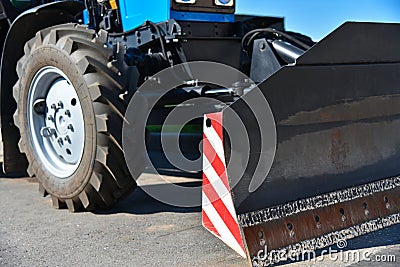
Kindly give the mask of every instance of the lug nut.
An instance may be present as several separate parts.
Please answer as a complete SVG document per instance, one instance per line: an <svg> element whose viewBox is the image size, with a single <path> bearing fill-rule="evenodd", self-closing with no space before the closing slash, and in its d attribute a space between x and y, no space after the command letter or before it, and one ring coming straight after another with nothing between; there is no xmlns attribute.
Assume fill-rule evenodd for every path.
<svg viewBox="0 0 400 267"><path fill-rule="evenodd" d="M59 101L58 106L58 107L62 109L64 106L62 101Z"/></svg>
<svg viewBox="0 0 400 267"><path fill-rule="evenodd" d="M71 140L69 136L67 135L64 139L65 141L71 144Z"/></svg>
<svg viewBox="0 0 400 267"><path fill-rule="evenodd" d="M52 109L56 109L56 105L54 104L52 104L51 107Z"/></svg>
<svg viewBox="0 0 400 267"><path fill-rule="evenodd" d="M60 139L59 137L58 142L60 146L63 146L63 142L64 143L61 137Z"/></svg>
<svg viewBox="0 0 400 267"><path fill-rule="evenodd" d="M47 119L50 121L54 121L54 117L51 115L49 115Z"/></svg>
<svg viewBox="0 0 400 267"><path fill-rule="evenodd" d="M71 114L69 110L66 110L65 113L66 116L71 117Z"/></svg>
<svg viewBox="0 0 400 267"><path fill-rule="evenodd" d="M71 130L73 133L74 129L72 123L71 125L70 123L67 127L67 129Z"/></svg>

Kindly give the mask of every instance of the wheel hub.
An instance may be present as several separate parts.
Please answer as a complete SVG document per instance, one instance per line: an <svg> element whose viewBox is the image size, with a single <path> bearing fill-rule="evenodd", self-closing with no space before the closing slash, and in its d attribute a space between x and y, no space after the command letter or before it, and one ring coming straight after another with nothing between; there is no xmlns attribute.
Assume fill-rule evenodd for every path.
<svg viewBox="0 0 400 267"><path fill-rule="evenodd" d="M66 178L70 176L75 172L79 165L82 157L84 146L84 120L81 105L77 94L72 84L64 73L60 70L54 67L46 67L39 71L35 76L31 85L28 105L28 112L30 131L35 151L43 164L52 174L60 178ZM37 112L37 107L40 100L45 103L45 112Z"/></svg>

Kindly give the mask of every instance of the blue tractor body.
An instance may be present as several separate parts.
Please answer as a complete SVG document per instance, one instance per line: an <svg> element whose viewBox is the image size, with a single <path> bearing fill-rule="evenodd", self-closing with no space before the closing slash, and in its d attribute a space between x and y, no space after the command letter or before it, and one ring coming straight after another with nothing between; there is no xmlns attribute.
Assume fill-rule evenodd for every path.
<svg viewBox="0 0 400 267"><path fill-rule="evenodd" d="M228 13L217 10L211 10L212 5L218 7L212 1L208 1L208 7L198 8L200 7L193 8L192 6L196 1L185 0L180 3L172 2L168 0L140 1L136 0L120 0L120 13L124 31L128 31L137 27L147 20L157 22L165 21L169 19L184 21L222 22L234 22L234 7L230 8ZM217 0L222 4L226 5L234 1ZM187 10L182 8L189 5L192 9Z"/></svg>
<svg viewBox="0 0 400 267"><path fill-rule="evenodd" d="M145 1L137 1L122 0L120 3L120 10L123 27L125 31L132 29L140 25L147 20L158 22L159 21L164 21L168 19L170 14L170 2L165 0Z"/></svg>

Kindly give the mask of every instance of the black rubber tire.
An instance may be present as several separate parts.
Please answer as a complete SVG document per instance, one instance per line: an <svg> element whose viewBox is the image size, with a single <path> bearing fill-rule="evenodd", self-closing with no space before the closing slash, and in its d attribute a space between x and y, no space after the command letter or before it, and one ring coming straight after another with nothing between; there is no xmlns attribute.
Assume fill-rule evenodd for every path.
<svg viewBox="0 0 400 267"><path fill-rule="evenodd" d="M30 176L35 176L39 182L39 189L42 195L50 194L52 198L54 207L59 208L67 207L71 211L92 210L108 207L114 204L121 198L136 188L136 181L129 171L126 165L122 148L122 126L126 107L120 97L126 85L126 65L113 59L113 49L105 46L108 35L104 32L97 33L81 25L67 24L53 27L40 31L33 39L26 43L24 50L25 54L18 62L17 71L19 79L14 88L13 93L18 106L14 119L16 126L20 129L21 137L19 144L20 151L25 153L29 163L28 172ZM54 176L42 165L33 148L30 136L26 113L29 89L33 78L40 69L47 66L56 67L65 73L74 86L82 106L85 124L85 145L81 162L74 174L64 180ZM137 176L141 174L142 169L138 169L133 175Z"/></svg>

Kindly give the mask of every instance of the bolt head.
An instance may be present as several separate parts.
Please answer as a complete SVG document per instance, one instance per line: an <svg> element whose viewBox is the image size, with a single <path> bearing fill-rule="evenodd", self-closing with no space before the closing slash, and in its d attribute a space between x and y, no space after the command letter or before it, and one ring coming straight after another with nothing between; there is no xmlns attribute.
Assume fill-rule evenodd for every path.
<svg viewBox="0 0 400 267"><path fill-rule="evenodd" d="M259 47L260 51L264 51L266 48L266 44L264 42L260 42L259 45Z"/></svg>

